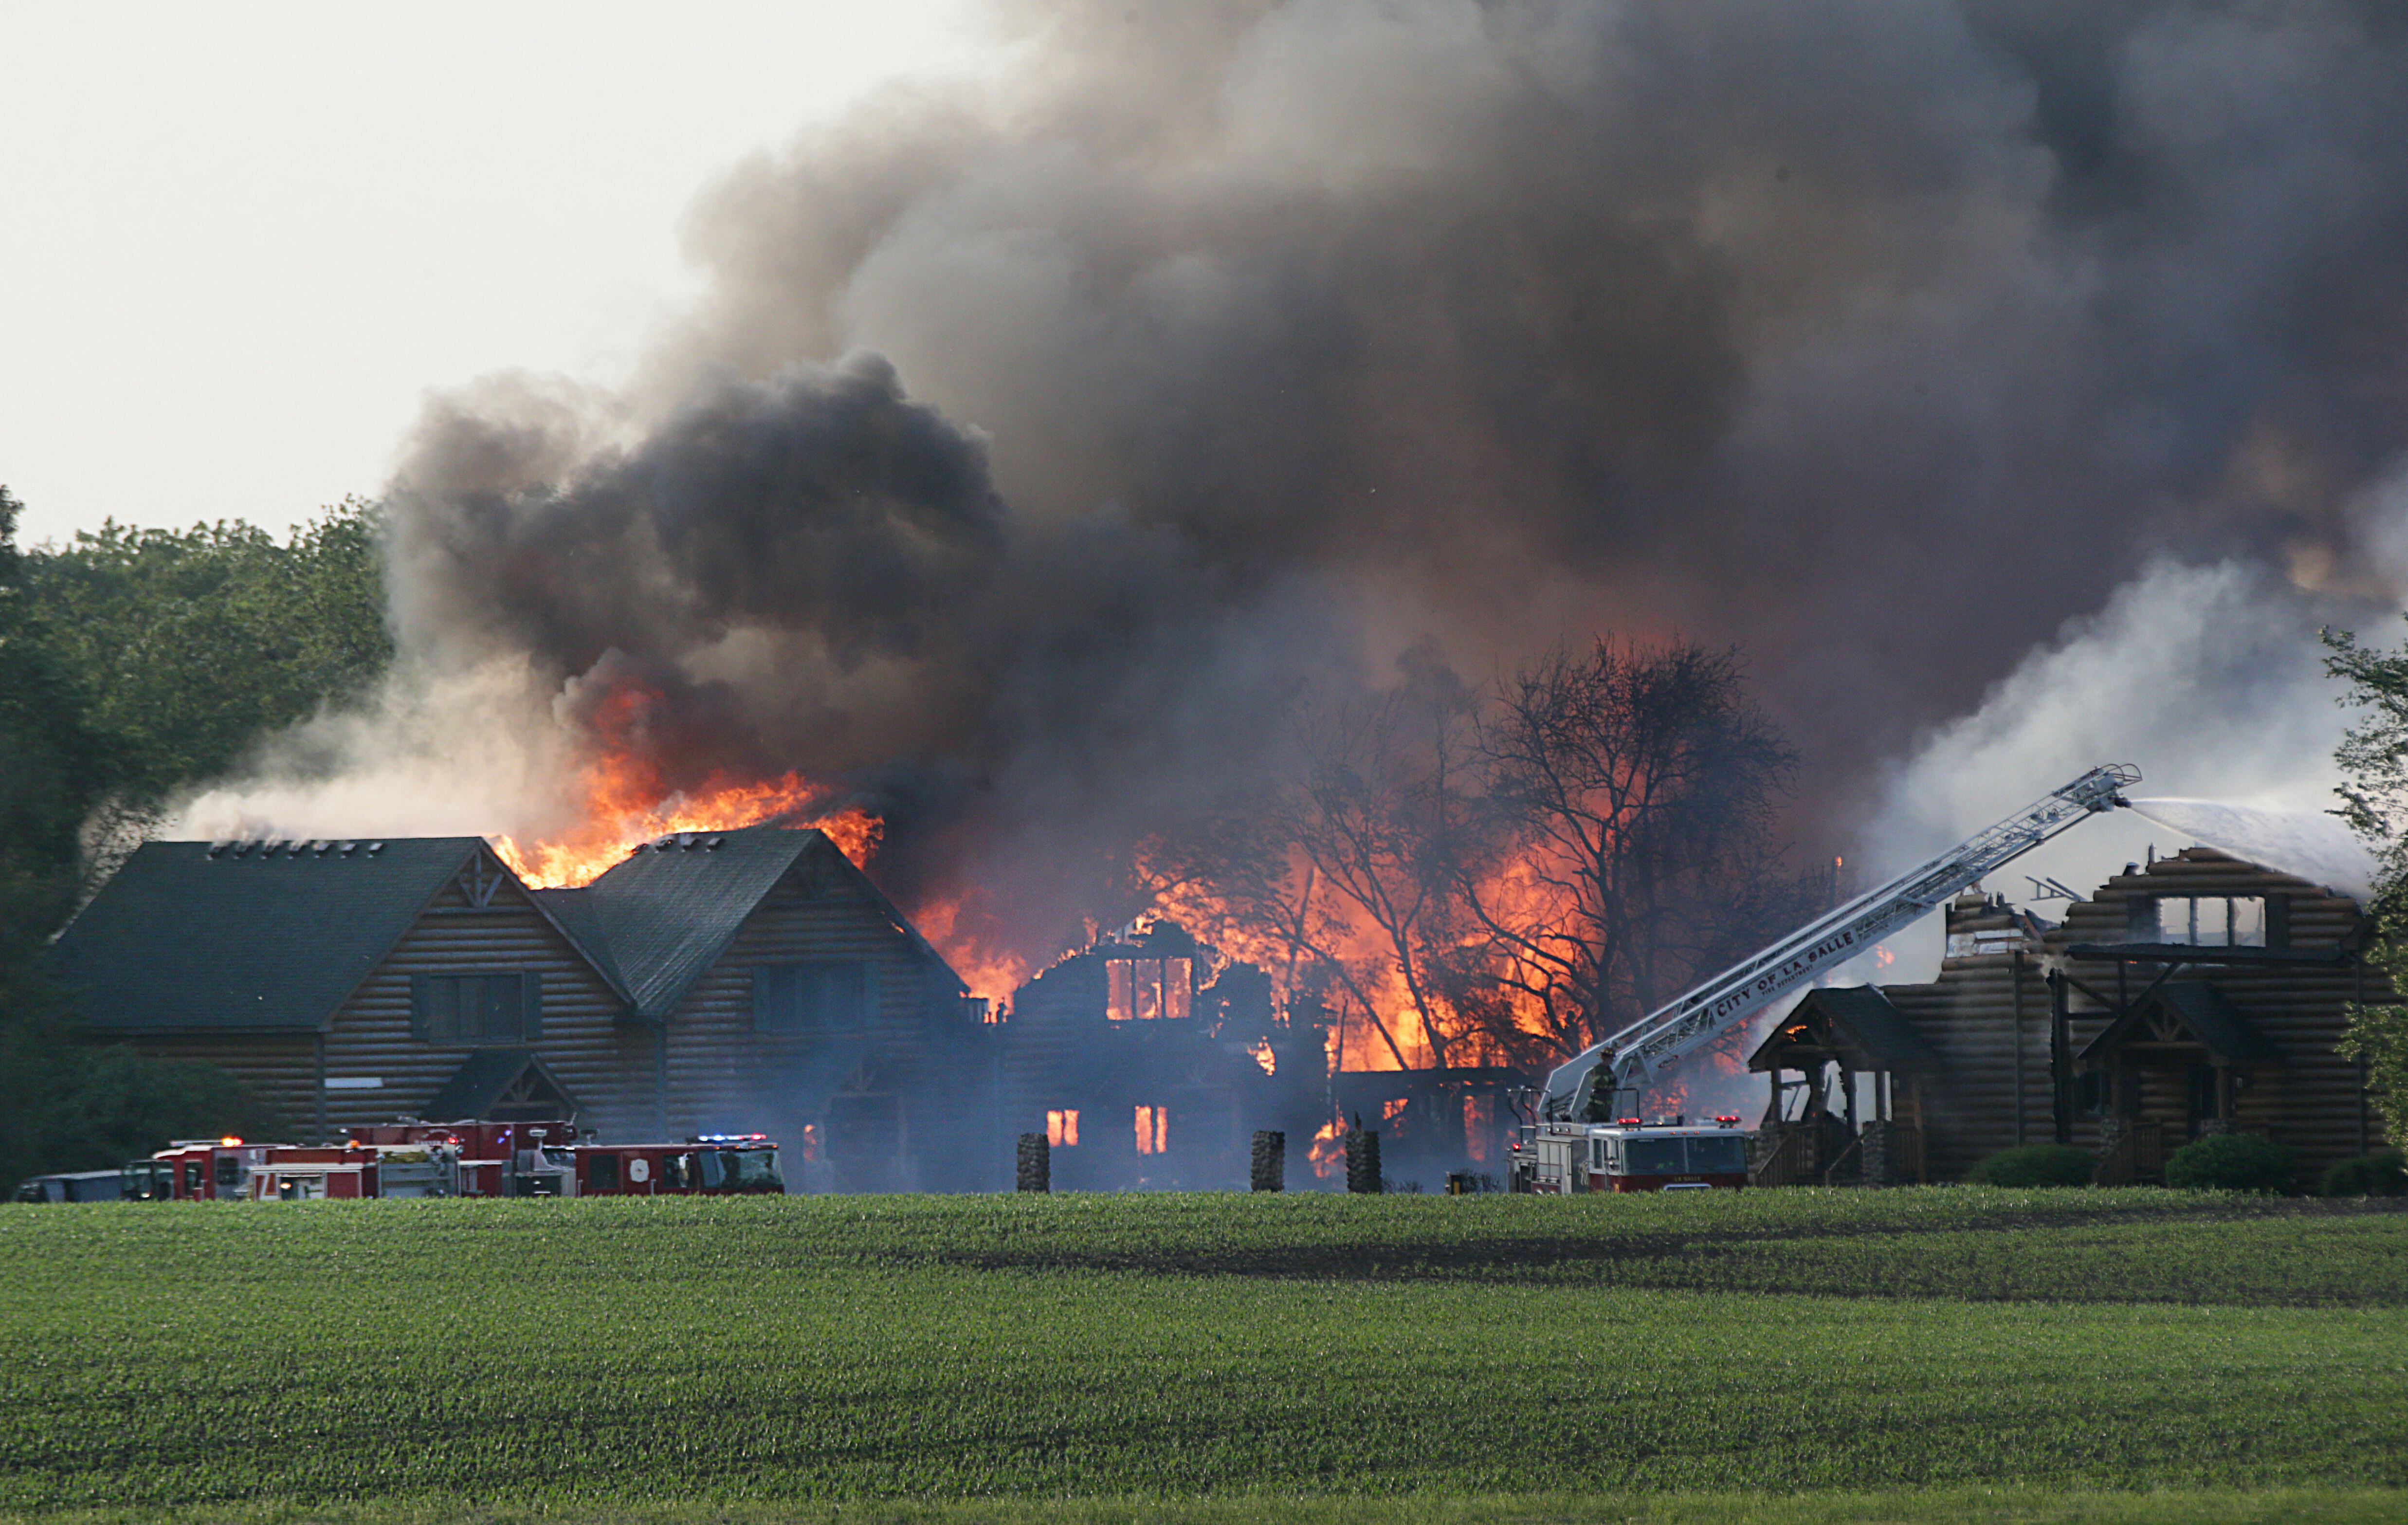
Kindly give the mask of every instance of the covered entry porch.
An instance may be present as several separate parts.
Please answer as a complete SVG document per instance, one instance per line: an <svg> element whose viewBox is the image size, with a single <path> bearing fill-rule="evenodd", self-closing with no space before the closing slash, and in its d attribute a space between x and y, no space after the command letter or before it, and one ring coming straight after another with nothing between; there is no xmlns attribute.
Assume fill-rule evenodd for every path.
<svg viewBox="0 0 2408 1525"><path fill-rule="evenodd" d="M1925 1180L1922 1120L1922 1081L1940 1068L1937 1054L1877 987L1856 986L1813 989L1779 1024L1749 1057L1749 1070L1768 1075L1770 1103L1760 1129L1750 1178L1756 1185L1833 1184L1891 1185Z"/></svg>
<svg viewBox="0 0 2408 1525"><path fill-rule="evenodd" d="M2200 981L2160 982L2114 1017L2076 1057L2081 1088L2100 1118L2100 1163L2093 1178L2101 1186L2161 1181L2166 1158L2181 1145L2205 1134L2231 1130L2241 1093L2270 1083L2283 1057L2216 987Z"/></svg>

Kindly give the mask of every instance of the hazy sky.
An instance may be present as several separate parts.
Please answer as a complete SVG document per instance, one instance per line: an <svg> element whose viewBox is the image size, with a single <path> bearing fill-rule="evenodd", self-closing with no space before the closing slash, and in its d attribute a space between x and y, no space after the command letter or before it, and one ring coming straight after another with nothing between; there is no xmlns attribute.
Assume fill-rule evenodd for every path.
<svg viewBox="0 0 2408 1525"><path fill-rule="evenodd" d="M980 66L995 47L959 0L658 6L536 3L409 6L38 4L0 0L0 211L7 227L0 313L0 477L28 506L22 540L56 539L108 518L158 525L235 516L280 528L348 494L378 491L424 392L500 368L560 371L607 383L624 372L656 323L688 301L695 285L679 252L683 209L718 171L901 77L955 78Z"/></svg>

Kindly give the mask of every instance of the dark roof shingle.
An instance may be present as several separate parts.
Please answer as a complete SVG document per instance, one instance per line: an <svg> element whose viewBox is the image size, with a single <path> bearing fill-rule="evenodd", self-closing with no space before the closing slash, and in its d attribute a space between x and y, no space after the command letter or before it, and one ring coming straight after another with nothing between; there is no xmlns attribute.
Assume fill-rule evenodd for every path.
<svg viewBox="0 0 2408 1525"><path fill-rule="evenodd" d="M395 839L374 844L212 844L199 842L147 842L136 850L53 945L54 966L90 1024L101 1029L257 1029L307 1030L320 1028L408 930L423 908L483 843L475 837Z"/></svg>
<svg viewBox="0 0 2408 1525"><path fill-rule="evenodd" d="M598 928L639 1015L665 1018L725 948L763 899L796 863L810 856L842 875L959 988L960 978L864 874L819 830L769 827L667 836L639 847L584 889L564 893L583 898L585 905L573 914Z"/></svg>

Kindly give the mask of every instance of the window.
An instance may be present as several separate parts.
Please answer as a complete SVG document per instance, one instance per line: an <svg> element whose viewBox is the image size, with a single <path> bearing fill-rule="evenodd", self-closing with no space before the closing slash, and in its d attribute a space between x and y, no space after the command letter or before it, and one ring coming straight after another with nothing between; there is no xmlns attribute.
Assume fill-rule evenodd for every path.
<svg viewBox="0 0 2408 1525"><path fill-rule="evenodd" d="M1140 1156L1167 1154L1168 1108L1140 1106L1135 1108L1135 1129L1137 1151Z"/></svg>
<svg viewBox="0 0 2408 1525"><path fill-rule="evenodd" d="M615 1153L596 1152L586 1155L587 1166L586 1189L600 1192L614 1192L618 1190L620 1179L620 1157Z"/></svg>
<svg viewBox="0 0 2408 1525"><path fill-rule="evenodd" d="M2165 897L2156 898L2153 924L2143 913L2135 913L2141 941L2196 946L2263 947L2268 945L2268 902L2263 897Z"/></svg>
<svg viewBox="0 0 2408 1525"><path fill-rule="evenodd" d="M1073 1147L1079 1144L1079 1112L1074 1109L1050 1111L1047 1114L1047 1133L1049 1144L1054 1147Z"/></svg>
<svg viewBox="0 0 2408 1525"><path fill-rule="evenodd" d="M812 1036L860 1032L868 1026L879 998L875 966L866 961L830 961L756 967L753 971L753 1017L755 1031Z"/></svg>
<svg viewBox="0 0 2408 1525"><path fill-rule="evenodd" d="M1186 957L1154 959L1111 959L1107 961L1107 1016L1111 1021L1182 1019L1193 1012L1193 960Z"/></svg>
<svg viewBox="0 0 2408 1525"><path fill-rule="evenodd" d="M1698 1173L1742 1173L1747 1170L1745 1139L1732 1136L1692 1138L1687 1143L1688 1171Z"/></svg>
<svg viewBox="0 0 2408 1525"><path fill-rule="evenodd" d="M540 1037L541 976L534 972L496 972L467 974L423 974L411 977L411 1034L421 1042L449 1044L512 1043L532 1042Z"/></svg>
<svg viewBox="0 0 2408 1525"><path fill-rule="evenodd" d="M1685 1169L1683 1144L1680 1139L1654 1139L1633 1138L1625 1142L1627 1174L1649 1175L1683 1173Z"/></svg>

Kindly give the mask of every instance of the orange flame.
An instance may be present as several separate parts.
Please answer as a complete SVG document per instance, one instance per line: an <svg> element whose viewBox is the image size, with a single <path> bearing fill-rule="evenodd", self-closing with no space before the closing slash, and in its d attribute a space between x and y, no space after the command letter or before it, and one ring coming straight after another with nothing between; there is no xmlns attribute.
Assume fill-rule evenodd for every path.
<svg viewBox="0 0 2408 1525"><path fill-rule="evenodd" d="M912 920L924 936L943 954L949 965L961 976L974 996L991 1002L990 1021L1002 1019L1010 995L1028 980L1034 970L1029 960L1018 954L989 948L961 925L964 901L956 899L937 900L912 909Z"/></svg>
<svg viewBox="0 0 2408 1525"><path fill-rule="evenodd" d="M626 684L608 698L594 719L600 754L582 770L583 820L557 836L525 840L504 834L493 838L495 852L532 887L583 886L613 867L641 843L674 833L721 831L768 823L823 830L855 866L866 868L881 847L883 819L859 807L824 810L825 790L796 771L761 782L718 772L697 787L676 790L630 737L638 727L650 693L638 684ZM910 908L913 922L964 978L972 992L997 1006L1027 978L1031 966L1020 956L989 950L958 926L962 908L957 900Z"/></svg>
<svg viewBox="0 0 2408 1525"><path fill-rule="evenodd" d="M559 837L523 842L506 834L494 839L495 851L525 883L536 887L579 886L593 881L644 842L673 833L735 829L773 820L824 830L856 866L867 864L882 835L883 821L857 806L813 814L820 791L796 772L772 781L746 784L715 780L697 790L652 793L652 770L624 756L601 760L588 769L588 813L585 821Z"/></svg>

